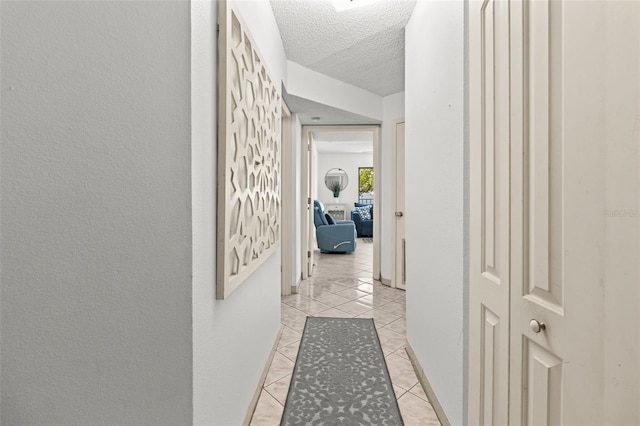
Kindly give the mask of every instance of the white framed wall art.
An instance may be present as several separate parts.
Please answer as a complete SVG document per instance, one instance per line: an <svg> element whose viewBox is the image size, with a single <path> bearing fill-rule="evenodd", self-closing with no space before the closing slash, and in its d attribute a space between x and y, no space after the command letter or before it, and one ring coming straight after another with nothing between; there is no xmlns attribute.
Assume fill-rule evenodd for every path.
<svg viewBox="0 0 640 426"><path fill-rule="evenodd" d="M225 299L279 247L281 230L281 97L279 85L274 82L267 69L248 28L228 1L220 1L219 64L218 144L217 271L216 298Z"/></svg>

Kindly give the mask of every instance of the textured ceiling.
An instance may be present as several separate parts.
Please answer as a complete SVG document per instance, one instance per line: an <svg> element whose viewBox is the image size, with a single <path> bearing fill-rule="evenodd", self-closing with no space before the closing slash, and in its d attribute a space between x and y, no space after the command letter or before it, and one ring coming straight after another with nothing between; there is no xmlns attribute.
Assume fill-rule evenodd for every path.
<svg viewBox="0 0 640 426"><path fill-rule="evenodd" d="M404 28L414 8L415 0L386 0L368 1L365 5L338 12L329 0L271 0L271 5L279 28L286 53L288 59L313 70L377 94L383 96L399 92L404 90Z"/></svg>

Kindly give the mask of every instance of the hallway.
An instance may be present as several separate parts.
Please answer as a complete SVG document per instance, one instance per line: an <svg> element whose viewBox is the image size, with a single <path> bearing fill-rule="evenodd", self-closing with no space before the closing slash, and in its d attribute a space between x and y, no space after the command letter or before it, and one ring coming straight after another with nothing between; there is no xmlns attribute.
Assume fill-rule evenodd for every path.
<svg viewBox="0 0 640 426"><path fill-rule="evenodd" d="M371 279L373 244L358 239L356 253L344 255L314 253L316 264L313 276L300 285L300 293L282 298L281 309L282 334L251 423L252 426L278 426L281 417L304 325L306 316L335 317L361 317L374 319L405 425L441 425L438 420L414 372L405 349L406 334L405 313L405 291L393 289Z"/></svg>

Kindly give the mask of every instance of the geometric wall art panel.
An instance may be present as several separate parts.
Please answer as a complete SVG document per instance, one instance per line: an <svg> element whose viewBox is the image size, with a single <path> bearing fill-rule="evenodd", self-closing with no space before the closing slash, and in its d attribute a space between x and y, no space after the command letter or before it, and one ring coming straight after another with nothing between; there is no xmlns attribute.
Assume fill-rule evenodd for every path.
<svg viewBox="0 0 640 426"><path fill-rule="evenodd" d="M247 27L230 6L229 2L220 2L218 113L217 275L216 294L217 299L225 299L272 254L280 244L281 186L281 97L279 87L272 79Z"/></svg>

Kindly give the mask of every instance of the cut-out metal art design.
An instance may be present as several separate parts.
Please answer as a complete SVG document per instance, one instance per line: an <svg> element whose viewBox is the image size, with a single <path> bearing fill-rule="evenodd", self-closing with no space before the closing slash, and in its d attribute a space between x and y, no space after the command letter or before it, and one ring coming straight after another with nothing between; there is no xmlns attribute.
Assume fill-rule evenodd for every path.
<svg viewBox="0 0 640 426"><path fill-rule="evenodd" d="M279 87L274 82L268 72L247 27L231 7L230 2L220 2L219 74L218 153L218 213L217 236L217 299L225 299L273 253L280 243L281 115L281 101Z"/></svg>

